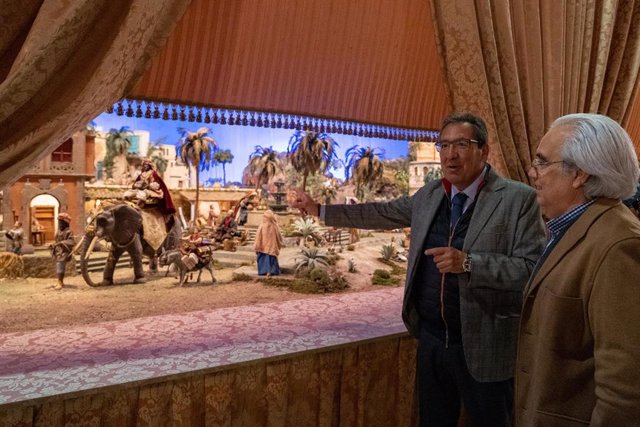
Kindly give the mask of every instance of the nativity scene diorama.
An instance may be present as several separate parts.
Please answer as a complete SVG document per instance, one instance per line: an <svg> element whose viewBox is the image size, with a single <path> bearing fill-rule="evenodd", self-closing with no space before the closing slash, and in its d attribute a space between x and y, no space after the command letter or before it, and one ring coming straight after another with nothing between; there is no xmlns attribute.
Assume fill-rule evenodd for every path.
<svg viewBox="0 0 640 427"><path fill-rule="evenodd" d="M337 292L350 286L344 274L358 271L357 253L374 247L380 267L371 278L373 284L399 284L408 245L408 232L396 229L392 235L323 226L322 219L290 206L298 191L307 192L318 204L380 202L411 194L428 180L440 177L433 143L409 143L407 156L385 160L384 151L376 147L355 145L344 150L344 160L338 157L338 143L328 133L315 130L294 130L284 151L257 144L248 157L240 182L227 183L225 166L237 159L231 149L221 149L208 126L191 131L180 127L177 143L150 142L148 131L132 131L125 127L104 132L88 127L63 143L29 173L2 190L3 251L0 255L0 277L35 277L50 281L52 290L65 290L65 276L80 276L90 288L139 283L174 276L176 286L214 284L226 269L232 272L229 280L258 280L308 292ZM201 177L219 167L223 170L222 182ZM344 179L335 175L337 169L343 169Z"/></svg>

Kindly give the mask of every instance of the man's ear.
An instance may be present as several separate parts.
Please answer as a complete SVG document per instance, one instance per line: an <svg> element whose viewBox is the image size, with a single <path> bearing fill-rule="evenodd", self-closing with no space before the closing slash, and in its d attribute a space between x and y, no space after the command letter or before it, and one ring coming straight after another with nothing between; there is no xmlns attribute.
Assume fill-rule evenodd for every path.
<svg viewBox="0 0 640 427"><path fill-rule="evenodd" d="M572 183L572 187L577 189L583 187L587 181L590 177L590 175L580 169L576 169L575 172L575 176Z"/></svg>
<svg viewBox="0 0 640 427"><path fill-rule="evenodd" d="M482 156L485 161L488 159L489 151L489 145L487 141L482 147Z"/></svg>

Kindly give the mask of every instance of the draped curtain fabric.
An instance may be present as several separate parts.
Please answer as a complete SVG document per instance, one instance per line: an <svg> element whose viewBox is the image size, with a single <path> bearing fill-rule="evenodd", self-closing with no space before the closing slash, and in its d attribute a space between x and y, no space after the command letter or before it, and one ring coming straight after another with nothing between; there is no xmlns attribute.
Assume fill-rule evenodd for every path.
<svg viewBox="0 0 640 427"><path fill-rule="evenodd" d="M417 426L417 402L414 390L416 340L405 335L404 337L390 337L373 342L356 344L319 353L305 353L278 360L258 363L205 374L195 373L153 384L105 389L63 399L51 399L42 403L0 407L0 425L14 425L27 426L47 425L74 426L78 425L149 426L173 425L252 426L372 426L376 425Z"/></svg>
<svg viewBox="0 0 640 427"><path fill-rule="evenodd" d="M631 108L628 110L627 115L625 119L625 128L631 137L635 147L636 153L640 156L640 91L636 86L633 104ZM637 82L637 84L640 84L640 76Z"/></svg>
<svg viewBox="0 0 640 427"><path fill-rule="evenodd" d="M127 98L270 112L277 112L426 130L437 129L448 108L431 19L429 4L423 0L215 0L194 0L166 44L135 88L127 94Z"/></svg>
<svg viewBox="0 0 640 427"><path fill-rule="evenodd" d="M191 0L24 0L20 1L0 0L0 7L0 118L0 187L11 182L26 172L28 167L47 154L74 132L84 127L90 120L131 90L144 71L149 61L163 43Z"/></svg>
<svg viewBox="0 0 640 427"><path fill-rule="evenodd" d="M555 118L568 113L583 112L606 114L623 124L629 120L629 113L640 62L640 1L592 0L534 1L430 0L439 52L453 109L477 113L486 119L490 134L490 160L502 174L521 181L527 181L526 173L538 143Z"/></svg>

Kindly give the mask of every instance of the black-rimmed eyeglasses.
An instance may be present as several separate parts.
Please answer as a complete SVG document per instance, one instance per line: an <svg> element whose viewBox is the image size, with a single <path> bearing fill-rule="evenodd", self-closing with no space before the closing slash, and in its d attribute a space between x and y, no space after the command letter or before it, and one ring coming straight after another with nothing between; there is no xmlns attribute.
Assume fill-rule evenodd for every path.
<svg viewBox="0 0 640 427"><path fill-rule="evenodd" d="M479 141L472 139L468 139L463 138L452 141L439 141L434 144L438 152L445 152L454 149L457 151L465 151L469 149L472 143L479 144Z"/></svg>

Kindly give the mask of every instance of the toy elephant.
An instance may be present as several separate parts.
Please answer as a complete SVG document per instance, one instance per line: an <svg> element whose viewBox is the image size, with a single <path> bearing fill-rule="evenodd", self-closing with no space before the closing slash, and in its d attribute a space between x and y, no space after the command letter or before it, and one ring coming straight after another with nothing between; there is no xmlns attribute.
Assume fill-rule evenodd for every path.
<svg viewBox="0 0 640 427"><path fill-rule="evenodd" d="M125 252L129 253L134 268L134 283L141 283L145 281L142 260L143 255L150 258L150 266L152 270L157 270L157 258L162 251L174 249L178 246L182 232L180 224L176 217L171 218L172 225L160 247L154 248L147 241L149 236L145 239L145 231L151 234L152 230L144 230L141 211L127 204L120 204L106 209L95 216L92 222L94 226L88 228L81 247L80 265L83 277L90 286L112 285L115 267L121 255ZM104 271L102 283L93 282L88 271L88 256L92 250L95 238L103 238L112 244Z"/></svg>

